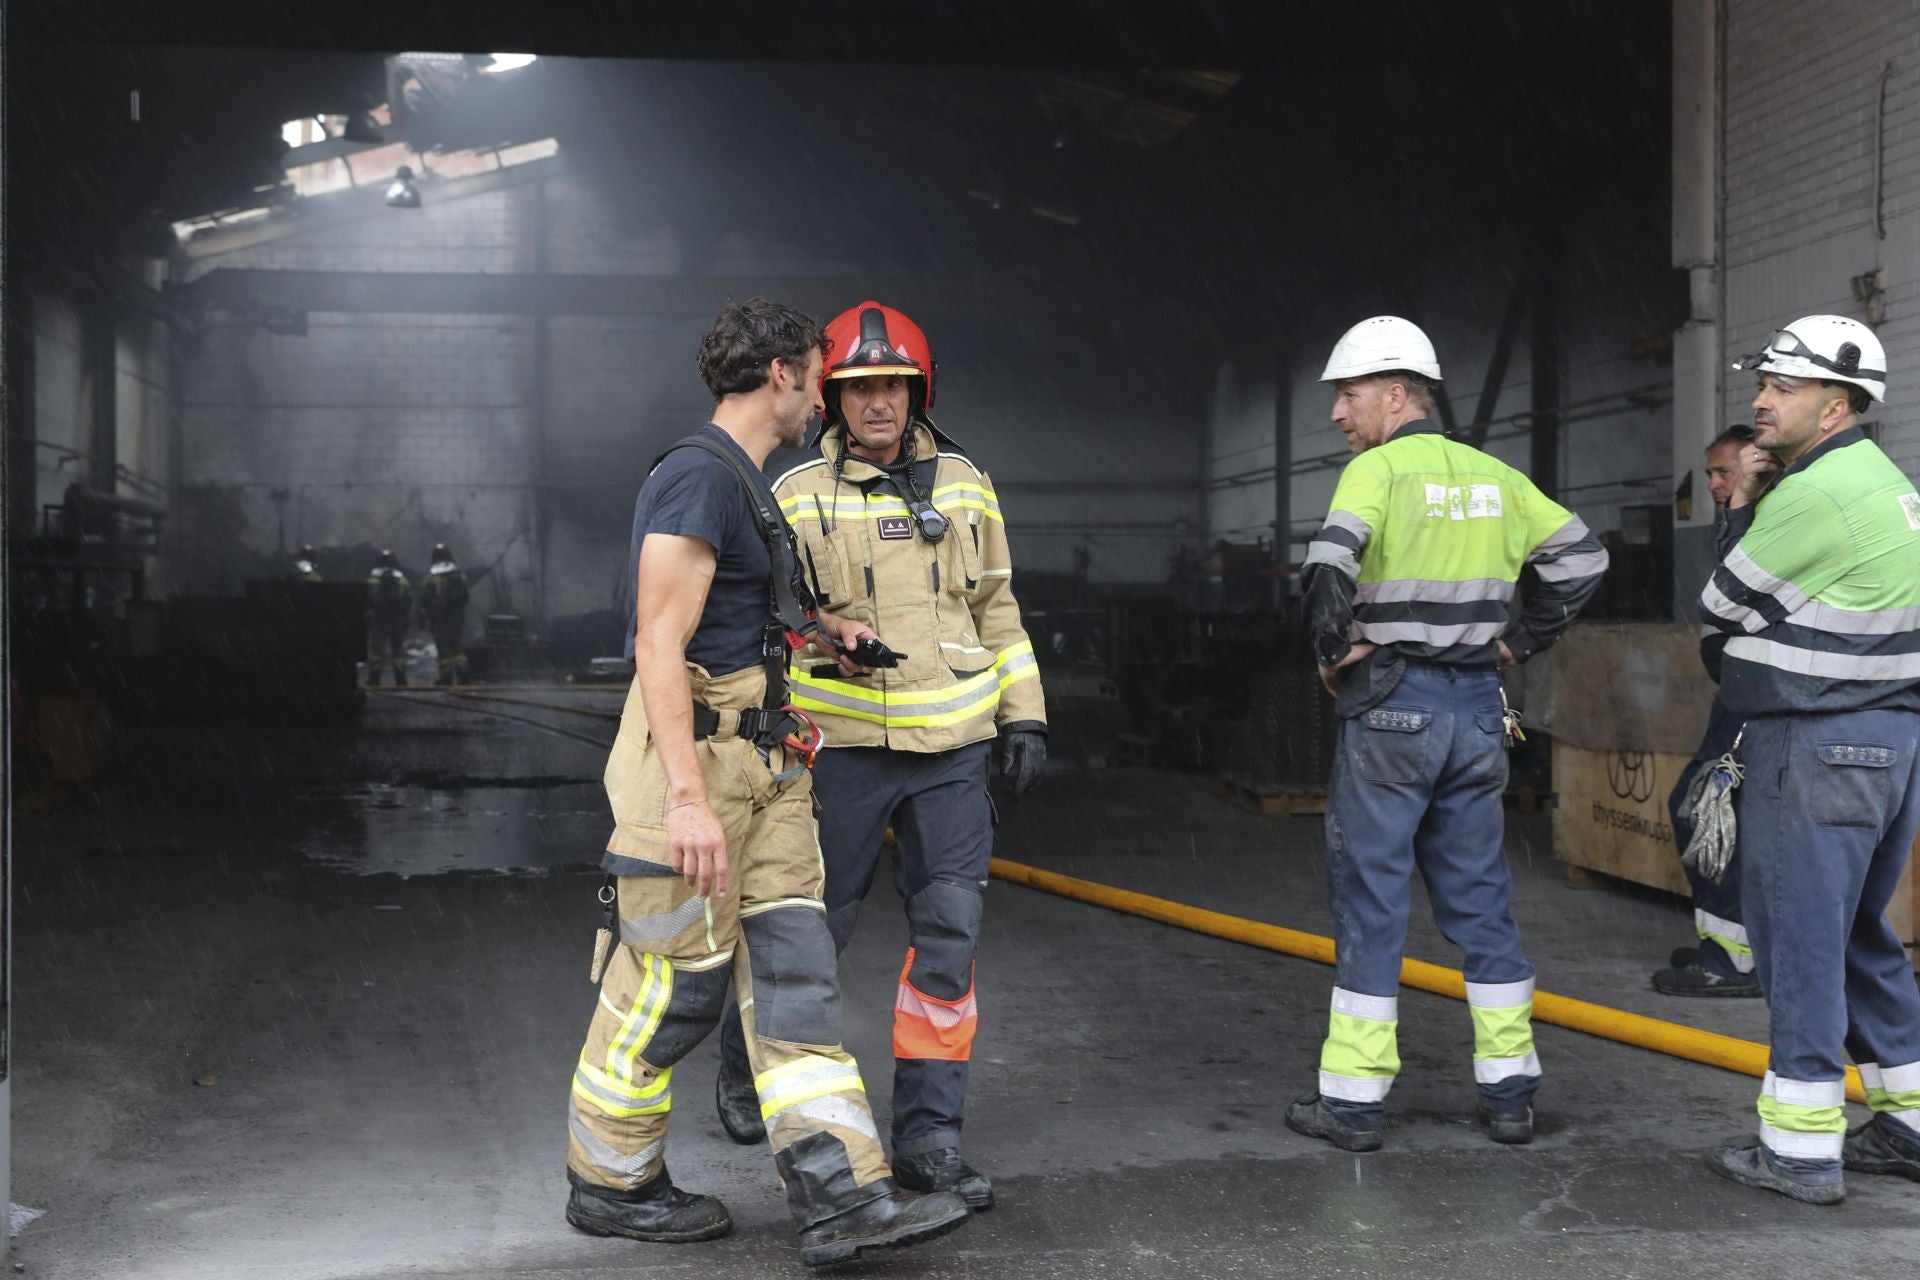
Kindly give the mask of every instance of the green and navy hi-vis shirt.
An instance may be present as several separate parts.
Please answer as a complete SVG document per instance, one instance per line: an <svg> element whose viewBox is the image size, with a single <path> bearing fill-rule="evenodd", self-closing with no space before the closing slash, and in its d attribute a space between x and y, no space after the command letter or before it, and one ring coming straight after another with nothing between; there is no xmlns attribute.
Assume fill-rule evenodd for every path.
<svg viewBox="0 0 1920 1280"><path fill-rule="evenodd" d="M1772 714L1890 708L1920 710L1920 496L1909 479L1858 429L1852 427L1810 451L1784 472L1760 503L1731 512L1721 536L1722 559L1700 599L1706 649L1721 648L1721 701L1729 712L1743 718Z"/></svg>
<svg viewBox="0 0 1920 1280"><path fill-rule="evenodd" d="M1304 586L1315 658L1324 666L1340 661L1355 640L1391 648L1404 658L1467 666L1497 667L1501 639L1521 662L1554 643L1598 587L1609 555L1580 518L1546 497L1525 475L1486 453L1443 436L1430 421L1420 420L1401 427L1387 441L1354 457L1341 475L1327 519L1308 549ZM1541 579L1517 621L1510 621L1510 605L1521 570L1530 563Z"/></svg>

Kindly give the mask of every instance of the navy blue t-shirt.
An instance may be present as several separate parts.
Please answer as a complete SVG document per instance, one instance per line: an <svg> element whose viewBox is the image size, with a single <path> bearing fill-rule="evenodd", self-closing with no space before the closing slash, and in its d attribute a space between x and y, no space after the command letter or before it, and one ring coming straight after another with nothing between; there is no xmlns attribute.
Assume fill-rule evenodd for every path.
<svg viewBox="0 0 1920 1280"><path fill-rule="evenodd" d="M687 658L717 677L760 664L764 628L769 619L771 560L748 497L736 474L719 459L699 448L688 447L672 450L644 482L636 501L627 582L636 584L641 544L648 533L694 536L706 541L717 554L716 570L700 620L687 649ZM727 434L709 422L700 430L739 457L770 507L775 506L771 489L759 467ZM625 651L633 659L637 616L630 608Z"/></svg>

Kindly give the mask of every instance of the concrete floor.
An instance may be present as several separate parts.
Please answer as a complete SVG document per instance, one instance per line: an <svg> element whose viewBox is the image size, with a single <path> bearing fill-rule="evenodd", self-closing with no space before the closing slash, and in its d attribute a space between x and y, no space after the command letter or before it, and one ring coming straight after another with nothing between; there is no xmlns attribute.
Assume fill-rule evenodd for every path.
<svg viewBox="0 0 1920 1280"><path fill-rule="evenodd" d="M768 1156L726 1142L708 1105L715 1052L704 1045L679 1068L672 1167L679 1182L726 1198L739 1226L724 1242L674 1248L586 1238L561 1221L567 1076L591 1011L592 862L608 827L598 781L611 721L495 702L480 712L430 694L372 698L358 732L227 727L149 731L109 781L16 821L13 1198L49 1212L15 1240L14 1264L45 1278L760 1276L802 1273ZM1472 1128L1469 1018L1454 1001L1407 992L1389 1149L1357 1158L1292 1135L1281 1122L1286 1101L1311 1084L1331 970L1005 885L994 887L979 965L983 1007L968 1152L996 1178L1000 1206L946 1240L864 1265L873 1275L947 1277L1469 1277L1904 1274L1920 1251L1920 1185L1861 1176L1840 1209L1807 1208L1714 1179L1698 1165L1703 1148L1750 1127L1755 1081L1550 1027L1538 1031L1549 1078L1534 1146L1496 1149ZM1061 732L1061 766L1028 802L1003 805L1002 855L1217 909L1324 933L1319 820L1259 817L1231 807L1202 778L1109 767ZM1750 1037L1765 1035L1758 1002L1670 1002L1647 990L1646 975L1690 929L1678 901L1629 889L1571 892L1547 852L1545 817L1512 816L1519 915L1546 989ZM846 959L850 1043L884 1112L892 990L904 929L883 884ZM1408 953L1452 965L1451 948L1417 918ZM617 693L545 695L611 712Z"/></svg>

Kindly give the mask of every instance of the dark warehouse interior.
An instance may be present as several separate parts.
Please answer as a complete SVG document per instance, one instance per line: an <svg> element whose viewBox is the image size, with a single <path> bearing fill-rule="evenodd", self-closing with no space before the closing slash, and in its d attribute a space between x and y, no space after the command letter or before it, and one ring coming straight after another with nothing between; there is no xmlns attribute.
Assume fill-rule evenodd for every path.
<svg viewBox="0 0 1920 1280"><path fill-rule="evenodd" d="M1045 782L1025 796L996 779L966 1152L994 1175L996 1205L949 1239L866 1263L876 1274L924 1276L1661 1276L1720 1267L1779 1277L1834 1264L1893 1270L1920 1239L1920 1205L1899 1178L1851 1178L1843 1211L1774 1204L1701 1168L1699 1153L1750 1125L1770 1027L1763 1000L1671 1000L1647 982L1674 943L1701 941L1666 802L1716 694L1700 664L1695 602L1718 557L1702 447L1746 411L1751 379L1719 370L1797 312L1879 313L1895 385L1865 431L1911 474L1905 279L1920 215L1920 19L1818 33L1797 13L1783 41L1829 40L1853 115L1790 126L1763 53L1779 0L1447 4L764 3L706 6L10 1L4 7L4 476L7 720L3 1102L13 1270L42 1277L549 1277L802 1274L781 1184L764 1150L730 1143L711 1105L716 1035L674 1068L673 1180L728 1202L736 1228L717 1244L634 1244L569 1228L562 1100L594 998L585 981L608 848L610 757L632 680L634 500L664 451L714 413L694 353L723 306L765 295L822 321L875 298L924 328L938 372L938 426L989 478L1046 707ZM1328 1017L1330 840L1324 821L1340 726L1315 666L1304 580L1349 454L1321 368L1343 330L1384 312L1417 320L1444 365L1430 416L1582 518L1612 566L1564 642L1503 679L1528 731L1506 754L1505 845L1546 1073L1533 1145L1491 1148L1474 1124L1468 983L1404 977L1390 1150L1358 1158L1290 1133L1287 1104L1312 1084ZM897 844L839 962L846 1037L884 1131L909 887ZM457 558L465 585L450 631L421 604L382 684L380 564L424 586ZM1772 129L1883 167L1769 214L1811 162L1767 159ZM1417 877L1404 955L1453 966L1461 955ZM1911 871L1887 917L1914 945ZM1806 248L1838 207L1845 252ZM1181 904L1139 919L1114 894ZM768 478L819 456L777 449Z"/></svg>

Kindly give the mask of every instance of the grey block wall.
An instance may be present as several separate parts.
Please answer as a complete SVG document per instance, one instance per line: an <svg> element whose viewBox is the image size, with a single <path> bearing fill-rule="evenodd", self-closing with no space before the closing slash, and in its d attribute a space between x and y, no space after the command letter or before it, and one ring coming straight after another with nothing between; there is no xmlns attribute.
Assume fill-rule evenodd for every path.
<svg viewBox="0 0 1920 1280"><path fill-rule="evenodd" d="M1920 471L1920 6L1876 0L1841 0L1811 7L1782 0L1729 0L1725 31L1724 222L1725 356L1756 350L1775 328L1811 311L1870 318L1850 286L1851 277L1879 270L1885 282L1884 319L1877 330L1891 361L1887 403L1873 412L1889 454L1911 474ZM1745 420L1754 387L1740 374L1726 374L1722 386L1729 420ZM1880 76L1889 65L1883 103Z"/></svg>

